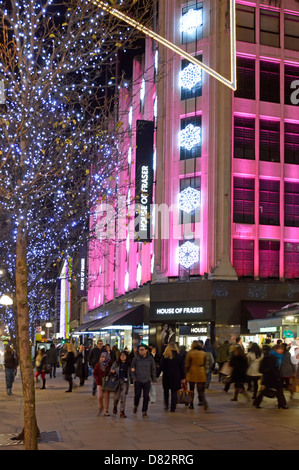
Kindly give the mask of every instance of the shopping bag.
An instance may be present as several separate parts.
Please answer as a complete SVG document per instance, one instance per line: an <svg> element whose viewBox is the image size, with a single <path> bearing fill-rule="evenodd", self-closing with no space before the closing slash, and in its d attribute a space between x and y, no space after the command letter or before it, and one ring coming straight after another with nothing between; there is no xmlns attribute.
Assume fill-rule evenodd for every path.
<svg viewBox="0 0 299 470"><path fill-rule="evenodd" d="M107 377L103 378L102 385L104 391L115 392L119 384L119 380L117 376L115 375L108 375Z"/></svg>
<svg viewBox="0 0 299 470"><path fill-rule="evenodd" d="M220 371L220 373L224 375L231 376L232 374L232 368L229 364L229 362L225 362L222 367Z"/></svg>
<svg viewBox="0 0 299 470"><path fill-rule="evenodd" d="M155 403L156 401L156 386L151 383L150 392L150 403Z"/></svg>

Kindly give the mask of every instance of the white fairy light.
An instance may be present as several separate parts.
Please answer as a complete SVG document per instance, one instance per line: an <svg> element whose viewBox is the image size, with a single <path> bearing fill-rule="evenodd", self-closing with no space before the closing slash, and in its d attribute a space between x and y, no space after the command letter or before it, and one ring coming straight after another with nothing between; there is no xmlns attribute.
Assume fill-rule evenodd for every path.
<svg viewBox="0 0 299 470"><path fill-rule="evenodd" d="M195 264L199 263L199 246L196 244L189 241L188 241L179 247L179 264L185 268L186 269L188 269Z"/></svg>
<svg viewBox="0 0 299 470"><path fill-rule="evenodd" d="M179 136L179 143L180 147L184 147L188 150L190 150L195 146L200 143L201 143L201 129L200 127L196 127L191 124L189 124L186 128L180 131Z"/></svg>
<svg viewBox="0 0 299 470"><path fill-rule="evenodd" d="M200 198L201 192L191 187L188 187L179 194L179 209L183 211L188 213L188 214L200 206Z"/></svg>
<svg viewBox="0 0 299 470"><path fill-rule="evenodd" d="M187 13L182 16L180 20L180 30L181 32L190 34L194 33L197 28L202 25L203 20L202 17L202 9L198 10L196 10L190 9Z"/></svg>
<svg viewBox="0 0 299 470"><path fill-rule="evenodd" d="M201 83L202 79L202 72L201 68L190 63L188 66L183 69L180 73L180 86L184 88L186 88L190 90L199 83Z"/></svg>
<svg viewBox="0 0 299 470"><path fill-rule="evenodd" d="M137 285L140 286L142 277L142 268L140 263L139 262L137 269L136 279L137 281Z"/></svg>

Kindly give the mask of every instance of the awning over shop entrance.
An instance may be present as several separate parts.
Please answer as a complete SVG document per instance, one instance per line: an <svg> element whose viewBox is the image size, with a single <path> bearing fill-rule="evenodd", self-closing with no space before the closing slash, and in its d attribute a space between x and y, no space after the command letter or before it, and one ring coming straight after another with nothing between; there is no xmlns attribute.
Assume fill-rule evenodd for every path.
<svg viewBox="0 0 299 470"><path fill-rule="evenodd" d="M126 325L137 326L142 326L145 320L144 315L144 305L139 305L139 306L123 311L115 313L99 319L89 322L78 327L73 333L92 333L100 330L107 327L117 325L122 326Z"/></svg>
<svg viewBox="0 0 299 470"><path fill-rule="evenodd" d="M280 310L285 306L286 302L276 301L244 301L242 304L242 310L247 312L248 320L255 319L264 319L268 318L272 314Z"/></svg>

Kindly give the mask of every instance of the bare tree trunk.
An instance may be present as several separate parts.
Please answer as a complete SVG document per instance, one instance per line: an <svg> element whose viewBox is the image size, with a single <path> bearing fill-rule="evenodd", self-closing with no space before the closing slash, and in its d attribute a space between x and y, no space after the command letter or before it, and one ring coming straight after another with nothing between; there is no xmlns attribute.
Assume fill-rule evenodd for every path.
<svg viewBox="0 0 299 470"><path fill-rule="evenodd" d="M27 275L27 242L26 221L20 217L19 220L16 253L16 295L18 319L18 328L19 358L22 380L24 407L24 436L25 450L38 450L37 434L38 436L35 408L35 399L34 378L31 354L31 350L29 334L29 311L28 306Z"/></svg>

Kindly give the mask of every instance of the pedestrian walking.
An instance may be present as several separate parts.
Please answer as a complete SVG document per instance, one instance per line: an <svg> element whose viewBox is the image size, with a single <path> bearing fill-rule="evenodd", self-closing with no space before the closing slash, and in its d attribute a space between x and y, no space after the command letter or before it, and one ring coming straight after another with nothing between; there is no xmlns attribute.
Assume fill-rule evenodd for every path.
<svg viewBox="0 0 299 470"><path fill-rule="evenodd" d="M277 361L276 355L271 353L272 351L269 345L263 345L262 351L264 356L261 362L260 369L262 376L261 389L258 395L253 404L257 408L261 408L260 404L261 404L263 397L271 395L274 398L276 395L278 403L278 408L288 409L287 404L283 392L283 385L279 369L279 361ZM280 354L280 350L278 350L278 355Z"/></svg>
<svg viewBox="0 0 299 470"><path fill-rule="evenodd" d="M15 351L9 343L8 343L4 351L4 363L5 371L6 387L7 393L8 395L12 395L12 389L17 369L18 365L18 361L16 352Z"/></svg>
<svg viewBox="0 0 299 470"><path fill-rule="evenodd" d="M291 393L291 397L293 397L293 394L295 390L295 383L296 367L294 363L293 365L291 358L290 349L286 343L282 343L283 349L283 357L280 369L280 375L282 379L283 383L283 387Z"/></svg>
<svg viewBox="0 0 299 470"><path fill-rule="evenodd" d="M155 363L153 357L149 353L147 348L144 344L140 344L138 351L138 355L133 358L131 365L131 373L132 379L134 383L134 413L136 415L142 392L143 394L143 398L142 411L143 417L148 417L147 410L148 412L149 397L151 382L155 385L157 383Z"/></svg>
<svg viewBox="0 0 299 470"><path fill-rule="evenodd" d="M126 399L128 393L130 377L130 364L128 354L126 351L122 351L118 360L113 363L110 370L111 374L115 374L119 380L119 384L114 396L113 414L117 414L117 406L120 401L120 418L125 418L127 417L125 413Z"/></svg>
<svg viewBox="0 0 299 470"><path fill-rule="evenodd" d="M217 352L217 360L219 373L218 374L218 382L222 382L225 375L221 372L222 366L223 368L224 363L228 362L230 358L230 345L228 340L226 340L218 347Z"/></svg>
<svg viewBox="0 0 299 470"><path fill-rule="evenodd" d="M176 408L177 400L177 391L181 389L182 386L185 382L185 372L184 361L182 357L179 353L178 346L174 343L169 343L166 347L161 359L160 364L160 370L163 374L162 379L162 383L164 394L164 402L166 412L169 408L169 391L171 396L170 409L171 412L175 412Z"/></svg>
<svg viewBox="0 0 299 470"><path fill-rule="evenodd" d="M69 384L69 388L64 392L68 393L72 392L73 384L73 376L75 372L76 355L76 351L72 343L68 343L67 346L67 353L65 357L65 363L63 372L64 374L65 379Z"/></svg>
<svg viewBox="0 0 299 470"><path fill-rule="evenodd" d="M253 394L252 399L256 398L258 390L258 383L262 376L262 374L260 371L260 365L263 355L261 350L257 343L253 343L248 350L247 355L246 354L248 366L246 374L247 374L247 380L249 384L253 383Z"/></svg>
<svg viewBox="0 0 299 470"><path fill-rule="evenodd" d="M52 375L55 379L56 377L56 371L58 359L58 353L54 343L51 343L50 347L47 352L47 360L50 367L50 378L52 378Z"/></svg>
<svg viewBox="0 0 299 470"><path fill-rule="evenodd" d="M112 365L112 361L110 356L107 351L103 351L100 355L99 362L95 365L93 373L96 382L98 394L98 404L99 406L97 415L100 416L104 408L104 416L110 416L109 411L109 404L110 392L103 390L103 381L109 374Z"/></svg>
<svg viewBox="0 0 299 470"><path fill-rule="evenodd" d="M190 409L194 409L194 397L195 385L197 388L199 403L204 405L204 409L208 409L208 404L205 396L206 370L206 354L203 350L198 341L193 341L191 349L187 354L185 362L186 380L189 384L189 388L191 392L193 392L192 402L189 406Z"/></svg>
<svg viewBox="0 0 299 470"><path fill-rule="evenodd" d="M245 390L246 374L248 366L247 363L247 359L243 347L236 343L234 347L232 355L229 364L232 369L232 373L231 377L230 382L235 384L235 388L234 397L230 400L234 401L238 401L238 396L241 392L247 399L249 402L249 398ZM227 383L224 390L227 391L226 388L230 386Z"/></svg>
<svg viewBox="0 0 299 470"><path fill-rule="evenodd" d="M93 372L96 365L99 362L101 353L103 352L107 352L102 340L98 340L96 345L91 351L89 357L89 364L92 369ZM95 396L97 388L97 384L93 373L92 373L93 377L92 394L94 396Z"/></svg>
<svg viewBox="0 0 299 470"><path fill-rule="evenodd" d="M85 382L88 378L88 351L82 343L79 348L79 349L76 362L76 377L78 377L80 381L80 386L83 386Z"/></svg>
<svg viewBox="0 0 299 470"><path fill-rule="evenodd" d="M40 348L38 351L35 361L36 372L35 373L35 380L37 384L39 375L41 375L42 381L42 385L41 389L45 389L46 387L46 382L47 362L47 356L46 352L44 348Z"/></svg>

